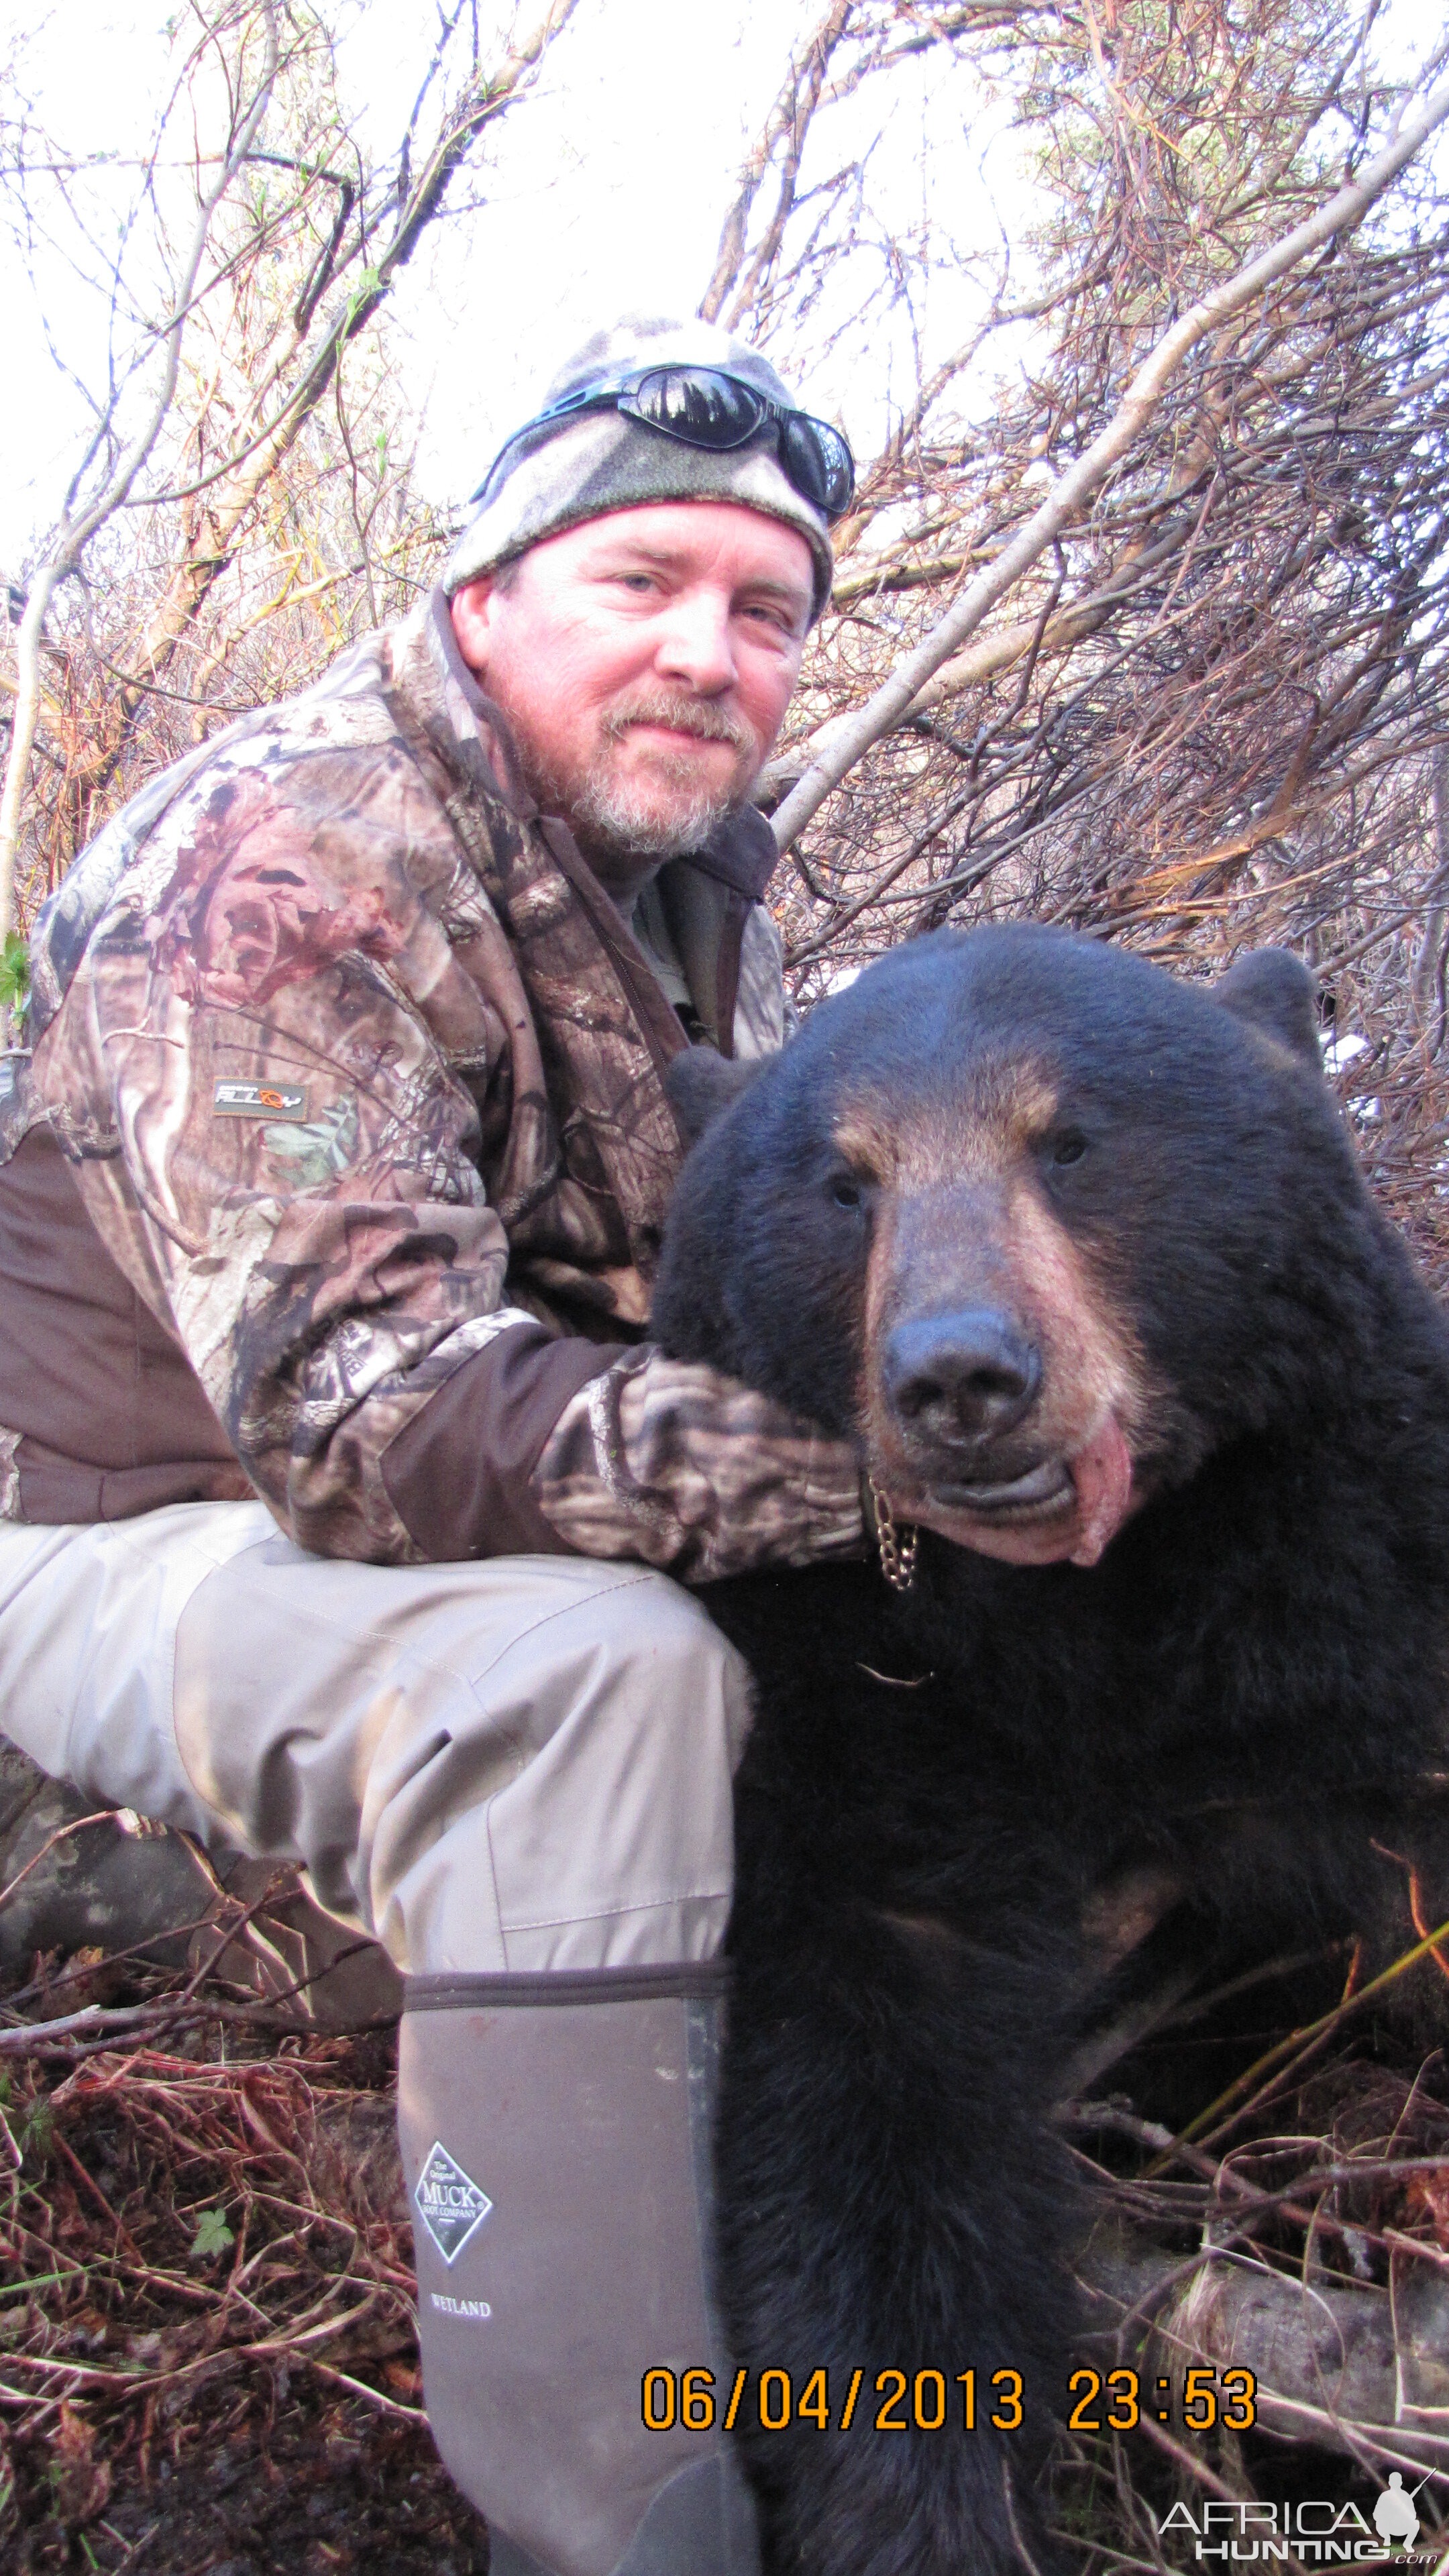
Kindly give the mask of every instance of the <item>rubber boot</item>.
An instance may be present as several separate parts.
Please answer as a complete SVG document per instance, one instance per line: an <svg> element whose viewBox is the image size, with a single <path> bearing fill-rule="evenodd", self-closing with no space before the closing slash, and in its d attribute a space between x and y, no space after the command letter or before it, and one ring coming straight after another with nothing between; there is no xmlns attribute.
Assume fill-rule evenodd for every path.
<svg viewBox="0 0 1449 2576"><path fill-rule="evenodd" d="M754 2507L721 2429L731 2382L708 2287L711 2128L723 2010L722 1964L672 1968L409 1978L399 2048L399 2130L415 2238L425 2399L436 2446L455 2481L489 2523L492 2576L758 2576ZM712 2424L683 2423L687 2370L713 2374L689 2385L689 2414L712 2413Z"/></svg>

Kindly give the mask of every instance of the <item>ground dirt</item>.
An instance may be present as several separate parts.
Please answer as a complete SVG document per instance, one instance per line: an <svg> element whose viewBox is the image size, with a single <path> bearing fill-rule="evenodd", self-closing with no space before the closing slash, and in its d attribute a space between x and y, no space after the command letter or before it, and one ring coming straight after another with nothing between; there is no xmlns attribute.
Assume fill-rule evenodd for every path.
<svg viewBox="0 0 1449 2576"><path fill-rule="evenodd" d="M422 2409L413 2300L412 2249L394 2137L395 2029L352 2036L288 2033L229 1988L216 1988L200 2018L130 2035L126 2048L73 2043L0 2063L0 2565L19 2576L86 2570L90 2576L423 2576L486 2576L488 2533L438 2462ZM105 1962L90 1980L112 2011L174 1997L179 1981L132 1976ZM88 1982L50 1960L24 1997L27 2018L58 2018Z"/></svg>
<svg viewBox="0 0 1449 2576"><path fill-rule="evenodd" d="M141 2576L345 2576L483 2576L489 2562L486 2528L450 2485L425 2430L382 2420L360 2400L319 2404L305 2396L281 2399L269 2427L264 2406L253 2410L227 2434L194 2422L169 2455L142 2465L133 2451L108 2458L111 2480L104 2504L90 2512L70 2498L43 2441L20 2451L11 2569L20 2576L83 2568Z"/></svg>

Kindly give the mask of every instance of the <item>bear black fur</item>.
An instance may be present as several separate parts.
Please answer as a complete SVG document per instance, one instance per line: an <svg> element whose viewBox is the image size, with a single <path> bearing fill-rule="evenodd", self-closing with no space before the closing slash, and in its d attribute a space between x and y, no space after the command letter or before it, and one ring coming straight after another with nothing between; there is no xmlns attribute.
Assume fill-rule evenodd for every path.
<svg viewBox="0 0 1449 2576"><path fill-rule="evenodd" d="M654 1329L671 1352L716 1363L857 1441L887 1492L947 1495L989 1535L1048 1547L1086 1511L1093 1439L1117 1491L1071 1561L1003 1563L923 1531L914 1587L895 1595L873 1561L744 1580L706 1596L754 1664L760 1712L740 1779L730 2044L718 2135L721 2277L737 2360L828 2377L829 2424L745 2435L773 2576L941 2576L1051 2561L1033 2481L1066 2398L1077 2327L1069 2260L1089 2221L1050 2118L1106 1987L1089 1930L1105 1887L1156 1884L1165 1942L1213 1974L1383 1924L1416 1865L1433 1922L1449 1911L1445 1837L1429 1775L1444 1772L1449 1589L1449 1339L1439 1309L1365 1188L1319 1064L1310 980L1283 955L1254 957L1209 992L1100 944L1022 926L912 943L813 1012L801 1036L709 1125L688 1160L667 1226ZM950 2431L872 2431L879 2371L906 2375L944 2373ZM1021 2430L992 2430L992 2380L999 2368L1022 2374ZM964 2370L975 2369L976 2432L960 2430ZM855 2368L866 2371L854 2427L838 2419Z"/></svg>

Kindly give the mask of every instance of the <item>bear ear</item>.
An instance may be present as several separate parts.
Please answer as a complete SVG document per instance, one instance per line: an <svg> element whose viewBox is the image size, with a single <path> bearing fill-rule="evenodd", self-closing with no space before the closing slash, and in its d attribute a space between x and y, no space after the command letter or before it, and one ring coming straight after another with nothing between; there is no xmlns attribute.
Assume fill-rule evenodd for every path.
<svg viewBox="0 0 1449 2576"><path fill-rule="evenodd" d="M1288 950L1264 949L1240 959L1213 985L1213 998L1248 1026L1273 1039L1318 1072L1321 1066L1315 981L1307 968Z"/></svg>
<svg viewBox="0 0 1449 2576"><path fill-rule="evenodd" d="M708 1043L700 1043L675 1059L665 1078L665 1088L687 1141L692 1145L745 1091L770 1059L744 1061L723 1059Z"/></svg>

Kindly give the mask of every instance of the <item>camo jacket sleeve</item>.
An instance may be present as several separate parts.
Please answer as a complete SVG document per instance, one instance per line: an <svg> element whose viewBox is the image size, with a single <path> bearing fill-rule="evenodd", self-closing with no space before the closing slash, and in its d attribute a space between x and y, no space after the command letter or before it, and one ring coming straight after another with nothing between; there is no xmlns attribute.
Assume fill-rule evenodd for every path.
<svg viewBox="0 0 1449 2576"><path fill-rule="evenodd" d="M89 1218L148 1304L176 1334L248 1477L296 1542L323 1554L391 1563L542 1548L638 1558L695 1578L858 1547L862 1527L852 1458L743 1387L650 1350L561 1335L511 1292L508 1206L489 1203L482 1170L504 1169L532 1023L508 941L444 814L376 694L289 731L254 727L206 760L162 809L80 862L42 941L28 1118L48 1122L67 1155Z"/></svg>

